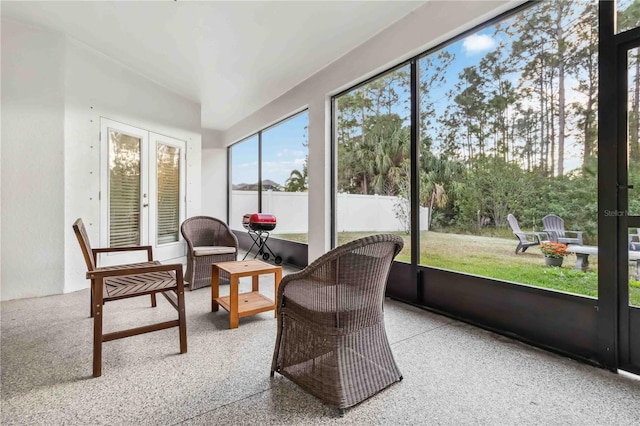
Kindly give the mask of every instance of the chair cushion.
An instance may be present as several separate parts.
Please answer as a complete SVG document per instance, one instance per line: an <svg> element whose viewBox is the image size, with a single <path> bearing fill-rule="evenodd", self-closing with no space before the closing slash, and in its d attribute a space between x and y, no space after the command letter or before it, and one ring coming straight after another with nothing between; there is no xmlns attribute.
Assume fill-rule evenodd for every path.
<svg viewBox="0 0 640 426"><path fill-rule="evenodd" d="M235 247L217 246L202 246L198 247L194 247L194 256L204 256L224 254L232 254L236 252Z"/></svg>

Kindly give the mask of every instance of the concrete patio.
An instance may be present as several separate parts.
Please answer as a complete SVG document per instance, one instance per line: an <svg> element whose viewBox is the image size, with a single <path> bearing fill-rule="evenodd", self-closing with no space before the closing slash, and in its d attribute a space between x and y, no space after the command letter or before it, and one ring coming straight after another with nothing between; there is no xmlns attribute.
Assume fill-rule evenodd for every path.
<svg viewBox="0 0 640 426"><path fill-rule="evenodd" d="M91 378L92 321L88 316L89 290L46 297L1 302L1 339L2 425L61 424L135 424L156 425L193 424L377 424L587 424L627 425L640 424L640 377L619 375L541 350L461 322L387 299L385 312L388 335L404 380L349 410L343 417L281 376L268 377L276 332L276 322L271 312L241 319L239 329L229 330L228 312L210 313L210 292L206 288L186 293L188 324L188 354L180 355L176 328L106 343L103 349L103 377ZM110 331L141 321L173 317L175 312L162 297L154 310L146 297L105 304L105 328ZM273 295L272 280L266 275L260 282L261 291ZM245 290L251 287L247 278L240 284ZM221 286L221 294L228 293L228 285Z"/></svg>

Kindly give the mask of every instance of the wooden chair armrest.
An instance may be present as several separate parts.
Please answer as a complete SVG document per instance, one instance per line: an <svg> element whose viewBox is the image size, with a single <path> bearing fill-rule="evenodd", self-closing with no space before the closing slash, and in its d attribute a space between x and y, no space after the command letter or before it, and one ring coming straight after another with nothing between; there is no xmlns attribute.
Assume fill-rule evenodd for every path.
<svg viewBox="0 0 640 426"><path fill-rule="evenodd" d="M155 265L131 267L131 268L96 270L87 272L86 277L89 279L104 278L116 276L145 274L154 272L171 271L175 271L177 276L182 276L182 264L178 263L178 264Z"/></svg>
<svg viewBox="0 0 640 426"><path fill-rule="evenodd" d="M118 252L135 251L147 251L147 256L149 261L153 261L152 246L148 245L144 246L132 246L124 247L102 248L96 248L92 249L93 259L94 257L94 263L98 264L97 263L97 255L100 253Z"/></svg>

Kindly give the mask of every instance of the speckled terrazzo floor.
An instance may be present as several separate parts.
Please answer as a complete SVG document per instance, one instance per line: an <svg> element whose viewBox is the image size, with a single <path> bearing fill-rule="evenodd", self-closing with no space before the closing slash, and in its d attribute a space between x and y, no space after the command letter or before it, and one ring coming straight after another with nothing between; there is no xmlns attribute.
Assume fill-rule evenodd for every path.
<svg viewBox="0 0 640 426"><path fill-rule="evenodd" d="M385 303L387 333L404 380L348 411L343 417L281 376L268 377L277 324L271 312L241 319L239 329L229 330L227 312L210 313L210 290L201 289L186 293L188 324L188 353L180 355L176 328L106 343L103 348L103 377L91 378L92 321L88 316L89 290L62 295L2 302L0 306L1 328L1 425L100 425L107 425L311 424L452 424L511 425L515 424L640 425L640 378L620 375L580 363L453 320L390 300ZM105 304L105 327L107 332L152 319L174 318L175 312L162 297L158 299L158 308L152 310L146 297ZM259 285L265 294L273 296L273 280L263 276ZM248 278L240 283L243 289L251 288ZM228 286L222 286L221 293L228 294Z"/></svg>

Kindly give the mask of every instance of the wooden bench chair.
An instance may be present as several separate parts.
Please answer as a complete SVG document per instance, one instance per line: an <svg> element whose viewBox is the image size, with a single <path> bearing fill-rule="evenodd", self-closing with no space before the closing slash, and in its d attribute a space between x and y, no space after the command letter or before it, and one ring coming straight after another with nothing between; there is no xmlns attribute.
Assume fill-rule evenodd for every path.
<svg viewBox="0 0 640 426"><path fill-rule="evenodd" d="M91 305L90 314L94 319L93 356L93 377L99 377L102 373L102 343L113 340L179 326L180 353L187 353L186 326L182 264L163 265L159 262L153 261L152 246L142 246L92 249L85 228L81 219L77 219L73 224L73 228L81 248L88 269L86 278L91 280ZM109 333L103 335L103 304L108 301L134 297L150 295L152 307L156 307L156 293L162 293L178 312L178 319ZM98 253L131 251L143 250L147 252L148 262L102 267L97 267Z"/></svg>

